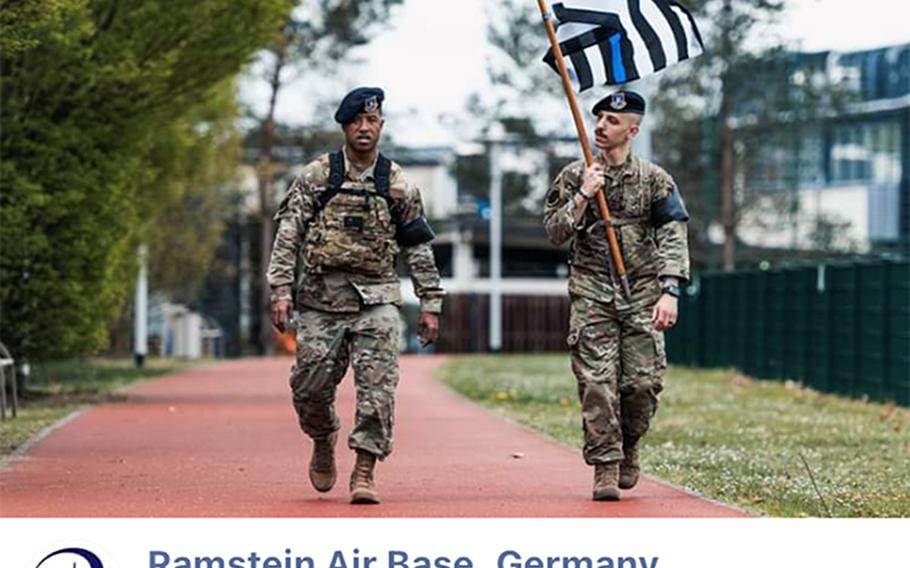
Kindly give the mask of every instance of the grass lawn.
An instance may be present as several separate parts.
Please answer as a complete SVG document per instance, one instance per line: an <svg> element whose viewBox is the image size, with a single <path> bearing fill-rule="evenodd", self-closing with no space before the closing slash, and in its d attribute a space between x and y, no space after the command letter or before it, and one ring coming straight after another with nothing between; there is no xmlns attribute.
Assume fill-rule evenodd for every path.
<svg viewBox="0 0 910 568"><path fill-rule="evenodd" d="M643 443L641 457L644 472L719 500L777 516L910 517L910 410L891 405L873 404L820 394L791 383L752 380L733 371L672 368L667 377L659 411ZM439 371L441 379L455 390L509 418L576 448L582 445L580 409L567 355L457 356Z"/></svg>
<svg viewBox="0 0 910 568"><path fill-rule="evenodd" d="M30 391L24 396L20 396L19 417L0 422L0 456L6 456L47 427L55 423L79 408L100 402L116 400L122 396L115 393L117 389L140 379L166 374L187 368L189 364L168 360L147 360L143 369L137 369L131 359L93 359L82 361L69 361L33 365L29 383Z"/></svg>

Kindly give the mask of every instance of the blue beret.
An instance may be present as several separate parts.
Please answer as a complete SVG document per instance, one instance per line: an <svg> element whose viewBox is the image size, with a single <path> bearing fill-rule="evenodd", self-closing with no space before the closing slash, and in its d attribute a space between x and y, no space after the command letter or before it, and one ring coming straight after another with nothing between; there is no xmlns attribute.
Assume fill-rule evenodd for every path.
<svg viewBox="0 0 910 568"><path fill-rule="evenodd" d="M345 124L353 120L359 113L366 112L370 112L380 109L384 98L384 93L382 89L373 87L360 87L349 92L342 100L334 116L335 121L341 124Z"/></svg>
<svg viewBox="0 0 910 568"><path fill-rule="evenodd" d="M644 98L636 92L630 91L619 91L610 94L596 103L592 109L592 113L596 116L603 111L619 113L632 113L644 115L646 106Z"/></svg>

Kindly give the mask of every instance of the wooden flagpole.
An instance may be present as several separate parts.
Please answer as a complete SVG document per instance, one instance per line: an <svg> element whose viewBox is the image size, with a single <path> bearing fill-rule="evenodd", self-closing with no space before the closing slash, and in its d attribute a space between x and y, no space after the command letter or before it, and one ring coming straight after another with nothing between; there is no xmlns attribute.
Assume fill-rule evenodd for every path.
<svg viewBox="0 0 910 568"><path fill-rule="evenodd" d="M578 107L577 99L573 90L572 86L556 34L553 22L553 17L545 0L537 0L552 48L554 56L562 81L572 114L576 129L583 150L586 166L594 164L594 157L584 123ZM597 193L597 201L600 213L605 223L605 227L611 253L615 268L624 292L627 298L631 298L631 294L622 255L603 190Z"/></svg>

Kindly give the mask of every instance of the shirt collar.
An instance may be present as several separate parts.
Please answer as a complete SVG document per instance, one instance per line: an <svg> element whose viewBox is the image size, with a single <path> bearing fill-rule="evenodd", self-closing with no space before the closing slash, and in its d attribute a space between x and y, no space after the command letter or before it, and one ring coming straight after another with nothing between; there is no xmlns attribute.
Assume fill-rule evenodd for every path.
<svg viewBox="0 0 910 568"><path fill-rule="evenodd" d="M378 158L378 152L377 157L370 165L368 165L365 169L361 170L355 165L348 155L346 146L342 146L342 150L344 154L345 162L345 173L346 177L353 181L362 181L370 179L375 179L374 174L375 168Z"/></svg>
<svg viewBox="0 0 910 568"><path fill-rule="evenodd" d="M605 163L604 164L605 168L604 169L606 177L614 179L633 177L637 174L638 169L637 164L638 159L631 151L624 163L619 166L611 166ZM598 159L602 160L602 156L598 156Z"/></svg>

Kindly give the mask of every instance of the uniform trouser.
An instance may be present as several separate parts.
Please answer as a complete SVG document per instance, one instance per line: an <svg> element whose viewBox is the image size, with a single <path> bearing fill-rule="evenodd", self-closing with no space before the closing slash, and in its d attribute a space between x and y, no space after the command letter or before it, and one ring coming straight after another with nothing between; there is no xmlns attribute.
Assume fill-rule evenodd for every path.
<svg viewBox="0 0 910 568"><path fill-rule="evenodd" d="M651 322L654 301L641 301L629 304L621 300L605 303L574 295L571 302L569 343L573 371L576 377L582 412L584 436L584 460L591 465L622 460L624 447L631 448L645 434L656 411L666 369L666 358L662 333L655 330Z"/></svg>
<svg viewBox="0 0 910 568"><path fill-rule="evenodd" d="M335 400L337 388L347 369L349 362L353 361L357 403L354 427L347 443L351 449L368 452L382 459L391 454L393 442L394 393L399 379L398 355L399 351L400 322L398 309L393 305L385 304L365 308L357 313L330 313L304 308L299 315L297 331L297 361L292 371L290 381L294 403L302 430L313 439L323 439L339 429L339 420L335 411Z"/></svg>

